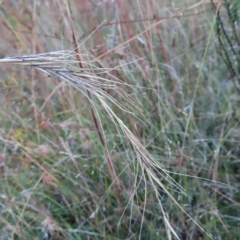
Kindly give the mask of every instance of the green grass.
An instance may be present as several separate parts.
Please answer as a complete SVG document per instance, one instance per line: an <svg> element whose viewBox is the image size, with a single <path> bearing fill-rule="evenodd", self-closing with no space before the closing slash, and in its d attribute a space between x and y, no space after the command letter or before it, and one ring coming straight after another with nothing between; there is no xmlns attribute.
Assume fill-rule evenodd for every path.
<svg viewBox="0 0 240 240"><path fill-rule="evenodd" d="M1 30L4 37L0 41L0 58L74 49L76 42L81 43L79 51L84 66L73 65L77 68L85 68L90 82L92 75L112 81L125 90L126 94L121 96L119 88L101 89L128 111L124 111L108 99L104 100L120 120L107 112L92 89L76 89L73 85L43 73L29 66L19 66L15 64L0 64L0 104L0 240L11 239L44 239L48 240L117 239L175 239L174 233L182 240L211 239L239 239L240 199L238 191L240 178L239 157L240 129L239 96L231 79L227 68L218 51L218 39L215 33L215 16L209 3L199 4L199 1L174 1L174 6L167 1L148 0L130 1L105 1L98 6L91 0L76 1L31 1L23 0L19 1L2 1L0 8ZM128 101L127 96L134 100L133 105ZM90 103L88 91L94 104ZM125 129L119 120L132 132ZM146 165L144 157L150 160Z"/></svg>

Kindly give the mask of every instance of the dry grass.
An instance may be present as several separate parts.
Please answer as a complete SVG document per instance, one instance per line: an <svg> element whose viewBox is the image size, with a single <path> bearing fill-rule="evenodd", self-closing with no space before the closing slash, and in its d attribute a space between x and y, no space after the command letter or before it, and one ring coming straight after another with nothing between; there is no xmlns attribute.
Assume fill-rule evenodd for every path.
<svg viewBox="0 0 240 240"><path fill-rule="evenodd" d="M4 52L0 61L1 77L1 152L0 159L1 203L1 239L198 239L238 239L239 234L237 230L239 222L238 169L239 118L235 110L238 103L233 85L222 70L224 66L215 50L215 38L214 33L215 19L210 2L176 1L172 4L150 0L146 1L81 1L56 1L52 3L22 0L2 2L1 20L4 37L3 42Z"/></svg>

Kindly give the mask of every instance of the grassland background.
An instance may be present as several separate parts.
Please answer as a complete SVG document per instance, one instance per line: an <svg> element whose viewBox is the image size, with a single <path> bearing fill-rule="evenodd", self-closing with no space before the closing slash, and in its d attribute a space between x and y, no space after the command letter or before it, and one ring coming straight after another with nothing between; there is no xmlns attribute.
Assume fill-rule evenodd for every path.
<svg viewBox="0 0 240 240"><path fill-rule="evenodd" d="M240 178L240 128L239 97L229 76L229 72L217 51L218 42L214 30L214 15L209 1L183 0L166 1L150 0L91 0L58 0L52 1L9 0L0 2L0 58L4 57L70 49L75 47L74 36L80 44L100 25L102 26L80 46L80 52L85 58L97 59L98 68L111 69L112 79L118 78L134 87L129 93L141 110L131 105L119 95L110 91L114 99L133 112L135 117L113 106L114 111L162 166L172 172L171 176L186 190L187 196L179 192L164 179L159 178L183 208L196 222L191 220L169 197L160 186L158 191L164 210L180 239L211 239L195 224L197 223L216 240L240 239L240 196L239 192ZM100 108L98 112L104 131L105 140L120 186L112 185L112 178L104 153L106 149L99 138L88 99L79 91L57 79L49 77L29 67L0 64L0 239L57 239L71 240L90 239L171 239L166 229L161 211L151 182L140 169L134 156L123 135Z"/></svg>

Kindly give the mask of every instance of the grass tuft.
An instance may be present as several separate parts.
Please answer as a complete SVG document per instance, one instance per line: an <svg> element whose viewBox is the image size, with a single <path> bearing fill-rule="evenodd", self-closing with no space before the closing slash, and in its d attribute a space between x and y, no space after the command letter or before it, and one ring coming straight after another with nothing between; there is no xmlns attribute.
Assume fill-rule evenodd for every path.
<svg viewBox="0 0 240 240"><path fill-rule="evenodd" d="M239 239L239 145L238 80L235 49L237 45L237 3L225 1L185 1L161 2L152 0L126 1L68 1L42 2L21 0L2 2L0 11L2 32L4 36L0 45L1 96L0 159L0 239L174 239ZM233 22L226 21L225 15Z"/></svg>

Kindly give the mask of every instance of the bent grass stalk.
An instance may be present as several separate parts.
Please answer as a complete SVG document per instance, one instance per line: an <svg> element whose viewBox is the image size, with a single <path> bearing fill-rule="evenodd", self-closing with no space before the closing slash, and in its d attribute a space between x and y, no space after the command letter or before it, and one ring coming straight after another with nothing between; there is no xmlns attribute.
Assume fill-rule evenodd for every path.
<svg viewBox="0 0 240 240"><path fill-rule="evenodd" d="M187 195L183 188L169 175L170 172L163 167L147 150L139 140L116 114L109 105L112 104L116 106L127 114L133 114L112 97L106 90L111 90L120 95L126 101L130 104L135 104L133 99L131 99L121 86L133 87L128 84L123 82L118 79L115 81L104 78L98 75L100 73L107 73L111 69L100 69L86 61L83 62L84 68L79 69L72 64L80 63L75 60L77 52L71 51L58 51L47 53L4 58L5 59L0 59L0 63L5 63L27 65L45 73L49 76L55 77L70 84L87 97L94 110L96 111L98 119L101 120L98 111L103 110L116 127L118 131L121 131L135 154L136 164L141 167L137 170L141 169L143 176L144 183L149 179L156 196L165 223L168 239L172 239L172 234L176 239L180 239L178 235L170 223L162 205L158 191L158 187L162 188L170 198L203 232L211 238L211 236L185 211L175 199L170 192L164 185L157 175L159 174L161 178L167 181L178 191L185 195ZM87 92L90 92L97 100L99 104L88 96ZM115 177L111 176L112 180L118 182L116 173L114 171ZM139 186L136 181L134 185L136 189ZM100 121L101 129L104 130ZM141 230L143 223L143 218L141 224ZM143 209L145 210L146 201ZM80 59L84 59L82 55ZM146 192L145 194L145 201L146 199Z"/></svg>

